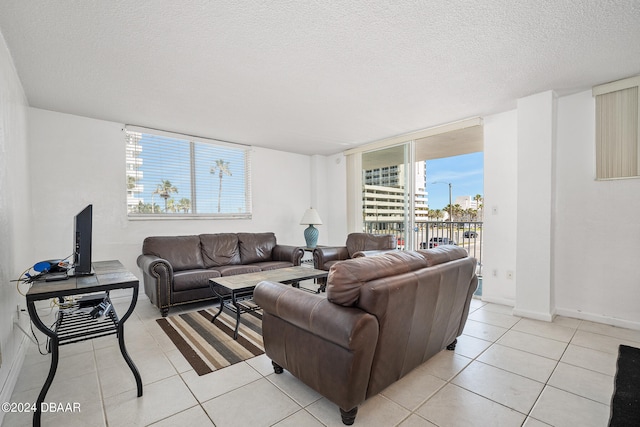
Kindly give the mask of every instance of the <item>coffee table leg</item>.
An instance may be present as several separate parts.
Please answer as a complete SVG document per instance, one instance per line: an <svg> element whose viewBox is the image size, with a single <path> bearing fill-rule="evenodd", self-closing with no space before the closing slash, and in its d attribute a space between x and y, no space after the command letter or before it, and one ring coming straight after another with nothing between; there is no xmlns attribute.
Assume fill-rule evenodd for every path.
<svg viewBox="0 0 640 427"><path fill-rule="evenodd" d="M215 290L215 287L212 287L212 290L215 295L219 298L219 311L212 317L211 322L212 323L214 323L215 319L222 313L224 306L224 300L222 296Z"/></svg>
<svg viewBox="0 0 640 427"><path fill-rule="evenodd" d="M236 300L236 295L235 291L232 291L232 303L235 308L236 314L236 324L233 338L236 340L238 335L239 326L240 320L240 308Z"/></svg>

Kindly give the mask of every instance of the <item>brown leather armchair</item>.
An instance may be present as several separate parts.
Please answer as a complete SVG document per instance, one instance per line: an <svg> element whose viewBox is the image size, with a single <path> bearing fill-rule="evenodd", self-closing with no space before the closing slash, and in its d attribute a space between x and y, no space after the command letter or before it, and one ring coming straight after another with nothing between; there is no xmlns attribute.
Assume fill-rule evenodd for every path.
<svg viewBox="0 0 640 427"><path fill-rule="evenodd" d="M396 250L397 246L397 241L395 236L390 234L379 235L373 234L356 232L358 233L350 233L347 237L345 246L327 246L315 248L313 252L314 268L321 270L329 271L332 265L343 260L375 255L387 252L391 250ZM318 279L321 286L320 290L325 291L326 279Z"/></svg>

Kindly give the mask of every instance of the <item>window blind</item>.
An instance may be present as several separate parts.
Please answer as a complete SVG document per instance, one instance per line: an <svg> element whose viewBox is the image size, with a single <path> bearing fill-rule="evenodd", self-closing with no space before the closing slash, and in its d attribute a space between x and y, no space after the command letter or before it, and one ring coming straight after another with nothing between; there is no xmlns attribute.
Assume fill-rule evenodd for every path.
<svg viewBox="0 0 640 427"><path fill-rule="evenodd" d="M251 218L250 171L250 147L159 131L128 127L125 131L126 147L127 204L128 216L133 218L162 217L196 217Z"/></svg>
<svg viewBox="0 0 640 427"><path fill-rule="evenodd" d="M596 101L596 179L603 179L635 177L640 175L639 167L640 163L640 129L639 92L640 76L627 79L595 87L593 91Z"/></svg>

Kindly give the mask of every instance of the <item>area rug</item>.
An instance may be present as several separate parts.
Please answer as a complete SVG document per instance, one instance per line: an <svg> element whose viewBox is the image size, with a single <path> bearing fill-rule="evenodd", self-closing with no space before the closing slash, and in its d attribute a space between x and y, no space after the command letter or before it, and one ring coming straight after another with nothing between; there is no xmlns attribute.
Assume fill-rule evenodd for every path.
<svg viewBox="0 0 640 427"><path fill-rule="evenodd" d="M262 339L262 317L260 311L242 314L240 327L237 340L232 339L236 322L235 315L229 313L225 310L218 316L212 325L211 320L218 309L203 310L157 319L158 323L199 376L204 375L231 365L254 357L264 353L264 347Z"/></svg>
<svg viewBox="0 0 640 427"><path fill-rule="evenodd" d="M615 387L611 405L611 415L609 427L635 427L640 426L640 349L624 345L620 345L615 380Z"/></svg>

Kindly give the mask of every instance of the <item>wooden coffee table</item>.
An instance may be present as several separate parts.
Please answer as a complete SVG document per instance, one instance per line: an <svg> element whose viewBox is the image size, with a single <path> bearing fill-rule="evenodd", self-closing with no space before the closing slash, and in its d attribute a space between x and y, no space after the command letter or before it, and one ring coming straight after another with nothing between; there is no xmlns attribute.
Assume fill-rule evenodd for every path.
<svg viewBox="0 0 640 427"><path fill-rule="evenodd" d="M214 294L219 298L220 304L218 313L214 315L211 321L213 323L221 313L225 306L236 314L236 324L234 334L234 339L237 339L241 313L255 311L261 308L253 302L253 292L257 284L263 281L271 281L286 284L291 284L295 286L301 281L311 279L327 277L329 271L319 270L302 266L290 267L272 270L221 277L209 279L210 286Z"/></svg>

